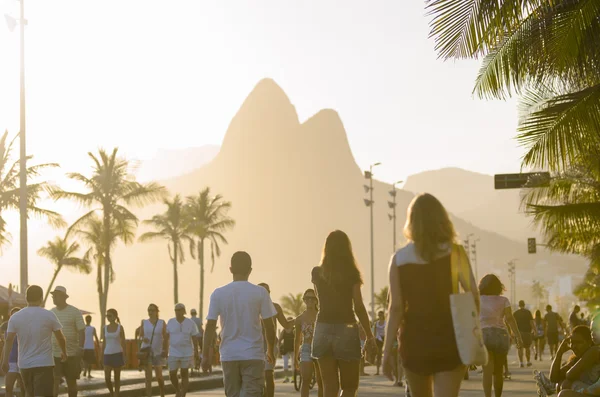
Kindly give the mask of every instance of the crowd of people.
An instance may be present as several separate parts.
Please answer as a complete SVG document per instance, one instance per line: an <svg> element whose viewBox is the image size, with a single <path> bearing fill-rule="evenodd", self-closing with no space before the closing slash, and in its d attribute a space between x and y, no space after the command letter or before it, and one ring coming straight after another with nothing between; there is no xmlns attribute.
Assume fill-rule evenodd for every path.
<svg viewBox="0 0 600 397"><path fill-rule="evenodd" d="M543 318L539 310L533 316L522 300L514 314L511 303L503 294L505 287L496 275L487 274L477 283L469 264L458 266L455 258L466 257L447 212L439 201L429 193L415 196L409 207L404 230L408 243L392 255L389 265L389 306L371 322L364 304L361 289L363 281L349 238L343 231L335 230L325 240L321 261L306 277L307 287L303 295L305 310L296 318L286 317L280 305L271 301L269 284L249 282L253 267L251 256L242 250L232 255L230 263L231 282L212 291L205 327L194 309L188 318L185 304L175 304L175 316L167 321L160 318L158 305L150 304L135 334L140 343L137 357L145 374L147 395L152 396L152 380L156 379L160 396L166 395L162 369L166 366L177 397L185 397L188 390L190 371L199 366L204 372L211 372L214 356L218 354L223 374L224 392L227 397L273 397L275 393L274 369L276 357L281 354L287 376L290 365L296 367L304 380L316 379L319 397L356 396L367 359L376 366L376 376L381 373L399 386L406 384L406 395L412 397L456 397L471 364L461 359L450 298L459 289L471 295L477 312L488 359L482 368L482 389L486 397L501 397L507 373L507 357L512 341L517 347L520 367L532 366L532 359L542 361L546 343L552 359L549 375L535 372L539 395L561 392L560 397L571 397L600 392L600 346L600 325L584 321L578 306L569 317L569 328L549 305ZM0 369L6 376L6 396L12 397L15 383L30 396L57 396L59 386L64 379L70 397L77 396L77 380L82 375L89 378L96 359L96 344L100 343L106 386L112 396L119 396L122 370L127 361L125 332L115 308L106 311L107 326L98 334L88 315L84 322L81 311L67 303L69 297L64 287L56 287L51 293L55 307L48 311L42 307L43 290L34 284L26 290L27 307L13 310L5 334L5 347L0 362ZM299 389L302 397L310 395L310 382L304 381ZM574 354L563 364L563 357L569 350Z"/></svg>

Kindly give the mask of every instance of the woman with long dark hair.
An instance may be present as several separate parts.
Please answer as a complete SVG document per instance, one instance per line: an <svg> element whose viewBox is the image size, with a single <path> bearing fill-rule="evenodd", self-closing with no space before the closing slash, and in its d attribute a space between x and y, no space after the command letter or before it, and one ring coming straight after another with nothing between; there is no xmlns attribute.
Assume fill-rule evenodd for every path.
<svg viewBox="0 0 600 397"><path fill-rule="evenodd" d="M503 371L510 345L510 341L507 326L508 325L516 339L517 348L523 346L522 339L508 299L502 295L505 289L499 278L491 273L482 278L479 284L481 306L480 318L484 342L489 354L488 364L483 366L483 389L486 397L491 397L493 385L495 397L501 397L503 389L504 379Z"/></svg>
<svg viewBox="0 0 600 397"><path fill-rule="evenodd" d="M318 364L312 357L312 346L315 323L317 319L318 311L318 300L314 289L308 289L304 292L303 299L306 310L295 319L295 330L294 357L299 363L301 374L303 380L301 384L301 397L308 397L310 393L310 382L316 370L316 376L318 387L318 396L323 397L323 386L320 371Z"/></svg>
<svg viewBox="0 0 600 397"><path fill-rule="evenodd" d="M436 198L429 194L420 194L414 198L408 208L404 233L409 243L392 256L389 267L389 281L390 299L384 349L384 374L392 381L395 356L393 347L394 337L400 328L399 350L408 386L412 397L457 397L467 368L461 361L456 341L449 297L453 292L452 263L451 259L453 250L460 250L464 255L464 249L455 243L456 233L446 210ZM464 270L458 272L458 282L466 292L472 292L477 306L479 301L475 278L469 266L461 266Z"/></svg>
<svg viewBox="0 0 600 397"><path fill-rule="evenodd" d="M325 397L338 397L341 388L343 397L351 397L356 396L359 384L359 370L362 353L358 327L356 316L367 335L367 348L374 348L375 344L367 312L363 302L361 288L363 281L353 253L349 237L343 231L337 230L330 233L326 240L320 265L312 270L312 280L320 302L320 307L314 332L312 356L317 359L321 372Z"/></svg>
<svg viewBox="0 0 600 397"><path fill-rule="evenodd" d="M543 361L543 354L545 347L545 343L544 324L542 315L540 310L536 310L534 317L534 323L536 327L534 331L535 333L534 338L535 360Z"/></svg>
<svg viewBox="0 0 600 397"><path fill-rule="evenodd" d="M115 309L108 309L106 315L109 324L105 326L103 342L103 359L105 375L105 379L107 387L111 396L118 397L120 392L120 374L122 369L125 365L125 359L126 343L124 330L121 325L118 313ZM112 383L111 376L114 369L114 391Z"/></svg>
<svg viewBox="0 0 600 397"><path fill-rule="evenodd" d="M152 387L153 369L159 387L160 395L164 397L165 393L163 373L163 368L166 364L166 359L168 351L168 344L165 321L159 318L159 309L157 305L151 303L148 307L148 319L142 319L139 337L141 340L141 349L149 350L147 358L144 363L145 369L146 391L147 396L151 397L152 393Z"/></svg>

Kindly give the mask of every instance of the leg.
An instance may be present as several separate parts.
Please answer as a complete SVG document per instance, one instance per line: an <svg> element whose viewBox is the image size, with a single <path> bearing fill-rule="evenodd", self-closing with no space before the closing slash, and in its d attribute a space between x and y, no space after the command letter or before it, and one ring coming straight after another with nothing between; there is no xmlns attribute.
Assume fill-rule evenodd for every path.
<svg viewBox="0 0 600 397"><path fill-rule="evenodd" d="M519 348L518 351L518 357L520 365L523 365L524 361L523 363L523 350L524 350L523 348Z"/></svg>
<svg viewBox="0 0 600 397"><path fill-rule="evenodd" d="M340 387L339 380L338 365L337 361L332 357L324 357L317 360L321 372L323 383L324 397L339 397L339 391Z"/></svg>
<svg viewBox="0 0 600 397"><path fill-rule="evenodd" d="M316 378L318 389L318 397L323 397L323 382L319 365L315 360L313 363L314 369L316 373Z"/></svg>
<svg viewBox="0 0 600 397"><path fill-rule="evenodd" d="M120 389L120 375L122 367L117 367L119 368L114 368L114 373L115 393L115 397L119 397Z"/></svg>
<svg viewBox="0 0 600 397"><path fill-rule="evenodd" d="M177 373L178 371L176 370L178 369L172 370L170 366L169 370L169 374L170 380L175 390L176 396L179 397L180 390L178 378Z"/></svg>
<svg viewBox="0 0 600 397"><path fill-rule="evenodd" d="M302 362L300 365L301 374L303 381L301 384L301 388L300 392L302 397L309 397L310 391L310 380L312 377L314 369L314 366L312 362Z"/></svg>
<svg viewBox="0 0 600 397"><path fill-rule="evenodd" d="M285 353L287 354L283 355L284 367L284 375L287 380L289 376L288 370L289 368L289 361L290 355L289 353Z"/></svg>
<svg viewBox="0 0 600 397"><path fill-rule="evenodd" d="M344 397L356 397L359 385L359 370L360 360L338 360L338 364L340 375L340 382L342 391L341 396Z"/></svg>
<svg viewBox="0 0 600 397"><path fill-rule="evenodd" d="M242 387L242 379L240 371L240 361L232 361L230 362L222 362L224 389L226 397L239 397ZM263 387L261 384L260 390L261 396ZM261 381L264 382L264 381L261 377Z"/></svg>
<svg viewBox="0 0 600 397"><path fill-rule="evenodd" d="M437 397L458 397L462 380L467 369L463 364L452 371L443 372L435 374L433 378L435 395Z"/></svg>
<svg viewBox="0 0 600 397"><path fill-rule="evenodd" d="M492 391L493 378L495 358L495 354L491 352L488 352L489 356L488 363L483 366L482 384L485 397L491 397Z"/></svg>
<svg viewBox="0 0 600 397"><path fill-rule="evenodd" d="M163 374L163 367L161 366L155 366L154 368L155 374L157 381L161 397L164 397L165 393L164 381Z"/></svg>
<svg viewBox="0 0 600 397"><path fill-rule="evenodd" d="M181 375L182 381L181 388L180 397L185 397L188 389L189 383L189 369L187 368L182 368L181 371Z"/></svg>
<svg viewBox="0 0 600 397"><path fill-rule="evenodd" d="M525 348L525 356L528 364L531 363L531 346Z"/></svg>
<svg viewBox="0 0 600 397"><path fill-rule="evenodd" d="M494 393L495 397L501 397L502 395L504 379L502 371L504 364L507 360L507 355L505 354L496 353L494 356Z"/></svg>
<svg viewBox="0 0 600 397"><path fill-rule="evenodd" d="M274 383L274 371L272 370L266 370L265 373L265 396L268 397L274 397L275 386Z"/></svg>
<svg viewBox="0 0 600 397"><path fill-rule="evenodd" d="M104 369L105 375L105 381L108 389L111 396L115 394L114 393L113 385L111 377L112 367L108 366L105 365Z"/></svg>
<svg viewBox="0 0 600 397"><path fill-rule="evenodd" d="M151 362L147 362L145 368L145 381L146 395L147 397L151 397L152 395L152 375L153 377L152 371Z"/></svg>
<svg viewBox="0 0 600 397"><path fill-rule="evenodd" d="M54 360L54 368L53 372L54 380L54 397L58 397L59 391L60 382L63 375L63 365L64 365L60 359L55 357Z"/></svg>
<svg viewBox="0 0 600 397"><path fill-rule="evenodd" d="M68 393L68 397L77 397L78 389L77 384L77 380L73 378L68 378L67 376L66 380Z"/></svg>
<svg viewBox="0 0 600 397"><path fill-rule="evenodd" d="M6 374L5 379L5 397L13 397L14 383L17 381L18 373L10 372ZM21 392L22 394L23 390L21 387Z"/></svg>
<svg viewBox="0 0 600 397"><path fill-rule="evenodd" d="M240 395L243 397L262 397L264 392L265 378L265 364L264 360L247 360L243 361L238 361L238 371L241 382L241 391ZM234 395L227 394L227 397L234 397Z"/></svg>
<svg viewBox="0 0 600 397"><path fill-rule="evenodd" d="M382 356L383 342L377 339L376 342L377 349L376 358L376 375L380 375L380 369L382 362Z"/></svg>
<svg viewBox="0 0 600 397"><path fill-rule="evenodd" d="M426 376L417 374L410 371L405 368L405 374L407 381L411 394L417 397L433 397L433 376Z"/></svg>

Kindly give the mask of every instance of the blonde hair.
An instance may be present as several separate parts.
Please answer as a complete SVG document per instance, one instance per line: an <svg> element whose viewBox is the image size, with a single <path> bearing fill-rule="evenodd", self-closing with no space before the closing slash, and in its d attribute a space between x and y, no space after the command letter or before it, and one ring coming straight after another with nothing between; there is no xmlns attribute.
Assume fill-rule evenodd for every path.
<svg viewBox="0 0 600 397"><path fill-rule="evenodd" d="M416 196L409 205L407 212L407 218L404 230L404 234L406 238L414 243L418 255L427 262L431 262L440 256L444 252L444 248L439 245L455 243L456 233L453 225L446 210L439 200L432 195L427 193L423 193Z"/></svg>

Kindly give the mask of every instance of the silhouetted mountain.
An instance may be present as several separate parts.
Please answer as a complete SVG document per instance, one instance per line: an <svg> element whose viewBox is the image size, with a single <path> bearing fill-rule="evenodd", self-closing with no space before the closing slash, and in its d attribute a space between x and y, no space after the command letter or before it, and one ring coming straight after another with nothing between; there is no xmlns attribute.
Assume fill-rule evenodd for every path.
<svg viewBox="0 0 600 397"><path fill-rule="evenodd" d="M301 124L293 105L279 86L269 79L260 82L248 97L231 122L220 151L214 160L197 170L163 182L171 192L186 195L196 194L206 185L234 204L230 215L238 221L235 230L227 234L230 244L223 247L223 255L217 262L214 274L207 274L205 304L213 288L229 281L229 258L235 250L246 250L252 255L254 264L252 281L270 283L275 300L289 292L299 292L311 287L310 269L319 263L322 247L328 233L336 228L346 231L352 240L356 256L364 274L366 286L370 286L370 251L369 212L363 201L366 196L363 186L365 180L352 155L343 125L337 113L332 110L323 110ZM111 293L111 302L130 302L126 310L142 314L146 303L156 300L156 290L164 291L156 304L171 304L172 269L165 243L152 243L117 249L114 263L118 276ZM520 271L530 268L540 259L558 267L555 258L547 254L527 257L525 242L511 240L497 233L481 229L453 215L457 229L462 236L474 232L481 240L478 247L479 274L496 270L506 280L506 262L514 257L521 258ZM392 250L392 225L388 218L389 185L374 181L375 245L375 277L377 291L387 283L387 266ZM189 307L196 306L198 299L198 266L192 266L189 259L180 269L180 296ZM400 189L397 196L399 237L405 220L405 211L414 194ZM143 220L163 209L159 205L143 210ZM562 265L580 264L575 259L560 257ZM365 287L365 301L369 301L370 287ZM131 293L144 299L130 300ZM145 269L144 283L138 282Z"/></svg>

